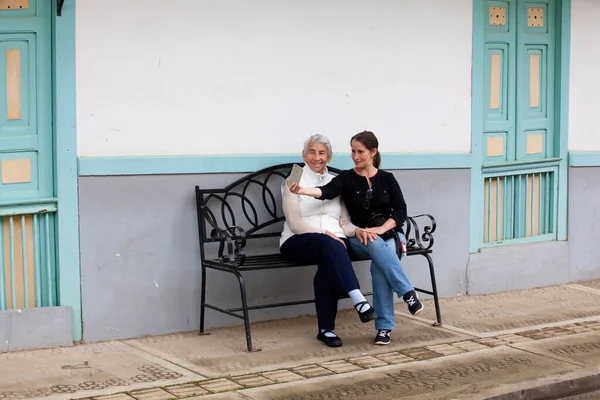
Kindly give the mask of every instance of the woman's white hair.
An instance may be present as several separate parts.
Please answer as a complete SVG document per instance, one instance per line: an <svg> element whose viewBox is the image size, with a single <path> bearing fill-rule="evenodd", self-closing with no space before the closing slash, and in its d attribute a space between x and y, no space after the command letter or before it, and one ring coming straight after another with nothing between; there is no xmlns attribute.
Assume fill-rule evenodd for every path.
<svg viewBox="0 0 600 400"><path fill-rule="evenodd" d="M309 138L305 140L304 145L303 154L306 154L308 147L309 143L312 142L320 144L326 146L328 155L330 157L332 157L332 147L331 143L327 137L323 135L319 134L314 134L309 137Z"/></svg>

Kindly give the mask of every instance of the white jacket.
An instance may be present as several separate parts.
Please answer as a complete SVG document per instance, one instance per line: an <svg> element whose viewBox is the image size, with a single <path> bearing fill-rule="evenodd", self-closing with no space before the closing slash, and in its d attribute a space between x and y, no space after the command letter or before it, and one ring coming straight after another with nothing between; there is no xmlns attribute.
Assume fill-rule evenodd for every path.
<svg viewBox="0 0 600 400"><path fill-rule="evenodd" d="M355 227L350 223L347 210L341 201L340 197L330 200L319 200L308 196L292 194L285 180L281 186L283 211L286 219L280 241L280 246L290 237L295 234L312 233L322 233L328 231L340 237L354 236ZM311 170L307 164L303 168L303 174L299 185L307 188L326 185L335 177L327 172L327 168L323 174L318 174Z"/></svg>

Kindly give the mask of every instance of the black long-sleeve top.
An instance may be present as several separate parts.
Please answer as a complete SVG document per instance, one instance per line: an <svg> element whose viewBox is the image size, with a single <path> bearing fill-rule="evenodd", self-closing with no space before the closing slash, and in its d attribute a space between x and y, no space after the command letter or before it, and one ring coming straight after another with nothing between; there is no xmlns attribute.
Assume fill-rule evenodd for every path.
<svg viewBox="0 0 600 400"><path fill-rule="evenodd" d="M349 212L351 222L358 227L366 228L372 213L380 213L395 220L397 225L396 229L402 231L402 227L407 217L407 207L400 186L392 173L380 170L370 179L372 188L372 198L367 203L367 191L369 187L366 177L359 175L352 169L341 173L325 186L320 187L322 194L320 199L326 200L341 196Z"/></svg>

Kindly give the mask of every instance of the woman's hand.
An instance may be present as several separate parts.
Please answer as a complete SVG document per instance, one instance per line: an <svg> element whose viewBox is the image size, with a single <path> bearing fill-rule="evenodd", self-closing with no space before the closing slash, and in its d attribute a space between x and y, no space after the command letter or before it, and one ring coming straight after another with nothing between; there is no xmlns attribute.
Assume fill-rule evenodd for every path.
<svg viewBox="0 0 600 400"><path fill-rule="evenodd" d="M377 234L373 232L372 233L369 229L357 228L355 231L355 235L363 245L367 245L369 241L372 242L377 238Z"/></svg>
<svg viewBox="0 0 600 400"><path fill-rule="evenodd" d="M337 236L331 232L327 231L325 231L324 234L327 235L335 240L339 241L345 248L346 246L346 245L344 241Z"/></svg>
<svg viewBox="0 0 600 400"><path fill-rule="evenodd" d="M302 192L303 188L297 183L293 182L291 186L289 186L290 191L295 194L303 194Z"/></svg>
<svg viewBox="0 0 600 400"><path fill-rule="evenodd" d="M386 229L383 225L378 227L366 228L365 230L370 233L373 234L378 235L378 236L382 235L390 229Z"/></svg>

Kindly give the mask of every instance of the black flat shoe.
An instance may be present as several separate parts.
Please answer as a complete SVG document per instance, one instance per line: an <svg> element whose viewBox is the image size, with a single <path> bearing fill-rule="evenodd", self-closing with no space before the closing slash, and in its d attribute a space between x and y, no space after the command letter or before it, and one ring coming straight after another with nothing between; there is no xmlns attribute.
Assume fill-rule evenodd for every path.
<svg viewBox="0 0 600 400"><path fill-rule="evenodd" d="M329 347L338 347L342 346L342 341L333 331L329 330L327 331L318 333L317 338L319 340ZM330 337L325 335L325 333L331 333L335 335L334 337Z"/></svg>
<svg viewBox="0 0 600 400"><path fill-rule="evenodd" d="M369 309L363 312L357 311L362 308L363 305L368 304L370 304L366 301L365 301L357 303L353 306L356 310L362 323L366 323L375 319L376 315L375 311L373 307L369 305Z"/></svg>

